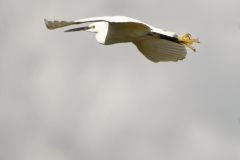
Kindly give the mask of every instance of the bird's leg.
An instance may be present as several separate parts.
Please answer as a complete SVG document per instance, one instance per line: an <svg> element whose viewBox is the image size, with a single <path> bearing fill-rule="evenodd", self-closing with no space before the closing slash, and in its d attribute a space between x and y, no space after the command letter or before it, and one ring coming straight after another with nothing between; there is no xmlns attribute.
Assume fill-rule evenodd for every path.
<svg viewBox="0 0 240 160"><path fill-rule="evenodd" d="M191 39L191 35L188 33L185 34L179 37L178 38L179 43L191 49L195 52L197 50L192 46L190 45L194 42L197 43L201 43L197 40L199 39Z"/></svg>
<svg viewBox="0 0 240 160"><path fill-rule="evenodd" d="M195 52L196 52L196 50L193 46L185 44L182 44L185 46L191 49Z"/></svg>

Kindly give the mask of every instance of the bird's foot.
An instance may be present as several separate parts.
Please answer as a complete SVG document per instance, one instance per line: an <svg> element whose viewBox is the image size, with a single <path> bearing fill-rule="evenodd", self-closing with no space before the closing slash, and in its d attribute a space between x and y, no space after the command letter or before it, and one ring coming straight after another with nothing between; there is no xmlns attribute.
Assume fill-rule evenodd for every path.
<svg viewBox="0 0 240 160"><path fill-rule="evenodd" d="M195 52L197 50L192 46L190 45L194 42L197 43L201 43L197 40L199 39L191 39L191 35L188 33L185 34L179 37L178 38L179 43L191 49Z"/></svg>

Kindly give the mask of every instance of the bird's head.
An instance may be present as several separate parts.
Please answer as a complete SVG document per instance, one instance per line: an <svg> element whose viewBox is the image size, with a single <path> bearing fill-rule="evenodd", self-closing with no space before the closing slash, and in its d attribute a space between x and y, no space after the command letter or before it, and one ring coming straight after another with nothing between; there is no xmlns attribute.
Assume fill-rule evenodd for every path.
<svg viewBox="0 0 240 160"><path fill-rule="evenodd" d="M108 27L108 23L106 22L97 22L93 23L88 26L76 28L64 31L67 32L82 31L84 31L96 33L103 31L107 31Z"/></svg>

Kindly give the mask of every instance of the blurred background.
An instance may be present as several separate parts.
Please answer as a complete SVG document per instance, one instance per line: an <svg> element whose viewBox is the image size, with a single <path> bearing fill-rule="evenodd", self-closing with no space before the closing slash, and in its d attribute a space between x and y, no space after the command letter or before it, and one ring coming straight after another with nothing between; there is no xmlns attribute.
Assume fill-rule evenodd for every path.
<svg viewBox="0 0 240 160"><path fill-rule="evenodd" d="M81 159L92 160L201 160L240 160L240 30L238 26L240 22L240 0L223 1L213 0L174 0L170 1L156 0L141 1L137 0L92 0L88 1L78 0L66 1L60 0L22 0L18 1L0 0L0 7L0 160L77 160ZM77 27L73 26L51 31L46 28L43 19L68 21L99 16L113 16L118 15L131 17L147 23L155 27L169 30L181 35L185 33L191 33L192 37L199 38L201 44L193 44L197 50L196 54L189 49L185 60L177 62L159 63L153 63L147 59L130 43L105 46L98 44L94 34L82 32L64 33L64 30Z"/></svg>

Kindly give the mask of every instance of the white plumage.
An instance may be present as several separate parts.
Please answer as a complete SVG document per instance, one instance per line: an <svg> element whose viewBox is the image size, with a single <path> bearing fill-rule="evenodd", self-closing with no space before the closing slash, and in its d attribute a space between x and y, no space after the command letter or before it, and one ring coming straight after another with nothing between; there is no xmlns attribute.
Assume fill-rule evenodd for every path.
<svg viewBox="0 0 240 160"><path fill-rule="evenodd" d="M186 46L190 48L195 51L195 49L191 46L192 42L198 42L198 40L190 38L190 34L186 34L180 37L178 37L175 33L156 28L135 19L129 18L130 17L116 16L111 17L98 17L92 18L82 19L75 21L68 22L64 21L53 21L44 20L46 25L48 29L55 29L71 25L91 22L95 22L88 26L67 30L66 32L80 31L84 30L84 31L97 33L96 38L100 44L109 45L117 43L121 43L132 42L145 57L154 62L165 61L176 61L184 59L187 53L185 47Z"/></svg>

